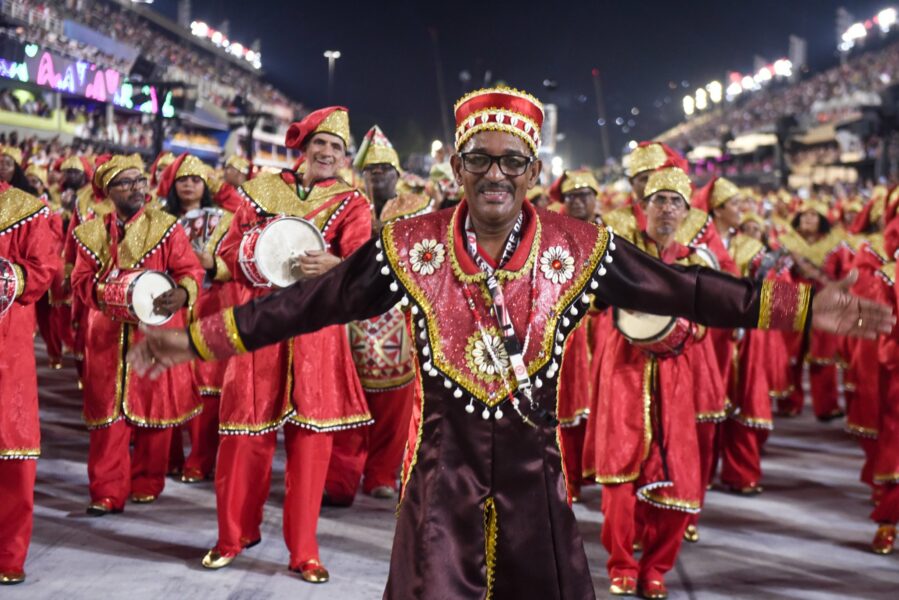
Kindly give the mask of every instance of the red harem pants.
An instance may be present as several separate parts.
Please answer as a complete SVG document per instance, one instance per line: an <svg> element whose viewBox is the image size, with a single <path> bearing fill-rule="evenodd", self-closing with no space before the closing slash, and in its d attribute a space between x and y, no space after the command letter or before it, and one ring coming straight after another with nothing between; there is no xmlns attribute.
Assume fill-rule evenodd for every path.
<svg viewBox="0 0 899 600"><path fill-rule="evenodd" d="M586 418L576 425L571 427L559 427L559 437L562 448L562 454L569 496L573 498L579 496L581 484L584 479L583 472L583 450L587 424Z"/></svg>
<svg viewBox="0 0 899 600"><path fill-rule="evenodd" d="M240 435L223 435L220 440L215 481L219 535L216 547L224 556L235 556L249 543L259 540L264 504L269 492L272 462L277 443L277 431L256 436ZM286 457L285 480L285 496L283 506L283 535L290 554L290 568L298 568L309 560L319 558L316 532L325 480L334 436L330 433L317 433L288 423L284 428Z"/></svg>
<svg viewBox="0 0 899 600"><path fill-rule="evenodd" d="M137 494L158 496L164 488L173 428L151 428L134 426L122 419L107 427L91 430L88 461L89 492L92 501L98 501L103 498L110 498L115 509L122 509L129 494ZM134 441L133 451L128 449L133 435Z"/></svg>
<svg viewBox="0 0 899 600"><path fill-rule="evenodd" d="M699 453L700 477L700 501L703 505L707 489L714 476L718 462L719 422L696 422ZM699 520L699 513L688 515L688 524L697 525Z"/></svg>
<svg viewBox="0 0 899 600"><path fill-rule="evenodd" d="M896 525L899 521L899 484L895 483L888 483L883 486L884 490L879 503L870 516L873 521L882 524L887 524Z"/></svg>
<svg viewBox="0 0 899 600"><path fill-rule="evenodd" d="M727 419L723 425L723 434L721 438L721 450L722 462L720 478L725 485L736 488L742 488L759 483L762 475L761 466L761 449L768 437L769 429L748 427L733 419Z"/></svg>
<svg viewBox="0 0 899 600"><path fill-rule="evenodd" d="M635 511L637 503L635 483L631 483L603 486L602 507L604 518L601 535L601 542L609 553L607 568L610 578L623 576L636 577L643 581L663 580L666 573L674 566L688 520L689 514L677 510L663 509L641 502L643 552L639 561L634 558L633 549L635 534Z"/></svg>
<svg viewBox="0 0 899 600"><path fill-rule="evenodd" d="M409 436L409 425L417 384L412 382L399 388L377 392L366 391L365 395L374 423L370 426L335 432L334 446L325 487L330 500L335 504L350 506L358 489L360 479L364 474L363 491L367 494L377 487L385 486L396 490L398 472L403 459L404 448Z"/></svg>
<svg viewBox="0 0 899 600"><path fill-rule="evenodd" d="M207 477L212 474L215 464L219 441L218 431L220 394L202 394L203 411L190 421L187 426L191 443L190 453L183 463L183 472L190 472Z"/></svg>
<svg viewBox="0 0 899 600"><path fill-rule="evenodd" d="M23 570L31 537L33 522L34 490L37 460L4 459L0 459L0 572L14 572Z"/></svg>

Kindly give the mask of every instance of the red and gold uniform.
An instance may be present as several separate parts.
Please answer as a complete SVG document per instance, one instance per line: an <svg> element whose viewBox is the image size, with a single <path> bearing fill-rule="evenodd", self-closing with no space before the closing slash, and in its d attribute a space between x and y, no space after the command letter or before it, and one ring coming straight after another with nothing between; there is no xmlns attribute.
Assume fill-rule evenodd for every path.
<svg viewBox="0 0 899 600"><path fill-rule="evenodd" d="M14 583L24 579L24 565L31 536L36 462L40 452L40 433L38 407L38 392L33 342L35 323L34 303L47 291L58 267L53 252L57 242L50 228L47 208L42 201L5 183L0 183L0 257L12 263L17 279L14 302L8 312L0 317L0 483L0 583Z"/></svg>
<svg viewBox="0 0 899 600"><path fill-rule="evenodd" d="M781 404L788 414L798 414L802 410L804 398L801 380L803 361L809 365L809 371L812 401L815 415L825 420L843 414L838 404L836 368L839 339L834 335L817 331L812 333L808 351L804 357L800 356L801 338L793 336L791 352L797 359L793 371L794 393ZM812 242L807 241L791 226L778 237L778 243L798 260L804 260L820 273L820 277L813 280L796 272L793 276L799 282L819 286L826 280L836 280L843 277L848 266L847 247L838 230L832 230ZM826 219L827 207L817 202L808 202L801 206L799 212L816 211L822 219Z"/></svg>
<svg viewBox="0 0 899 600"><path fill-rule="evenodd" d="M163 490L172 428L196 416L202 409L189 364L168 371L160 380L151 381L134 374L125 359L127 351L142 335L135 325L113 320L103 312L98 290L114 269L143 269L167 272L188 294L189 307L197 299L202 272L186 234L174 216L145 206L125 223L120 222L116 212L87 221L74 230L74 236L79 248L77 261L71 277L74 295L87 308L84 326L85 350L84 405L83 418L90 431L88 470L92 503L102 503L107 510L121 511L129 494L144 501L156 498ZM108 185L119 173L130 168L142 169L142 162L136 157L115 156L97 168L93 181L104 194ZM185 326L184 308L164 326L173 328ZM132 436L134 440L133 455L128 451Z"/></svg>
<svg viewBox="0 0 899 600"><path fill-rule="evenodd" d="M263 507L269 488L272 458L276 447L277 431L283 424L287 454L284 536L290 553L290 566L295 569L319 559L316 528L333 439L331 432L370 424L371 418L354 366L344 326L334 326L230 360L222 387L219 431L221 435L216 473L216 486L219 533L218 542L203 561L208 568L224 566L248 544L258 539ZM331 253L343 259L351 254L371 236L371 211L364 195L338 178L318 181L308 191L302 187L302 179L294 172L260 175L239 188L245 199L219 249L219 255L235 280L235 301L242 302L268 294L271 288L254 287L243 275L238 257L241 240L249 230L279 215L303 217L320 229ZM290 128L287 142L290 147L301 147L316 133L324 132L349 140L348 113L341 106L318 110Z"/></svg>

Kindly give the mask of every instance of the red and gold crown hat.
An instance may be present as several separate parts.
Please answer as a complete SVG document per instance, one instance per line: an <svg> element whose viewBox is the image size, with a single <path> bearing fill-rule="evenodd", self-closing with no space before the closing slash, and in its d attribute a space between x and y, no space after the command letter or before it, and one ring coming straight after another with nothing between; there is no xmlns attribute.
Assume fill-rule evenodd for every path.
<svg viewBox="0 0 899 600"><path fill-rule="evenodd" d="M661 191L669 191L681 195L685 202L689 204L692 191L692 183L688 175L680 167L670 166L652 172L646 184L644 192L644 198L648 198L654 194Z"/></svg>
<svg viewBox="0 0 899 600"><path fill-rule="evenodd" d="M468 93L456 102L454 109L456 125L455 138L455 147L458 152L472 136L481 131L501 131L513 134L523 139L536 156L540 143L540 138L544 115L542 103L533 96L525 92L506 87L484 88Z"/></svg>
<svg viewBox="0 0 899 600"><path fill-rule="evenodd" d="M707 212L711 212L712 210L721 206L731 199L741 194L740 190L734 183L727 179L722 177L714 177L706 185L698 190L694 195L691 204L694 208Z"/></svg>
<svg viewBox="0 0 899 600"><path fill-rule="evenodd" d="M129 169L138 169L143 175L144 169L144 164L142 159L138 154L124 155L115 155L105 154L99 156L96 161L96 168L92 179L92 183L96 196L103 198L107 195L109 184L120 174Z"/></svg>
<svg viewBox="0 0 899 600"><path fill-rule="evenodd" d="M252 171L252 165L249 160L244 157L236 155L232 155L227 160L224 166L233 168L239 172L249 177Z"/></svg>
<svg viewBox="0 0 899 600"><path fill-rule="evenodd" d="M342 139L345 145L349 146L350 136L350 131L348 109L341 106L331 106L313 111L300 121L290 125L286 134L285 143L286 147L303 150L310 138L317 133L329 133Z"/></svg>
<svg viewBox="0 0 899 600"><path fill-rule="evenodd" d="M595 194L599 195L600 191L600 187L593 174L589 169L579 169L577 170L567 170L551 185L548 194L552 202L563 203L565 195L580 189L591 189Z"/></svg>

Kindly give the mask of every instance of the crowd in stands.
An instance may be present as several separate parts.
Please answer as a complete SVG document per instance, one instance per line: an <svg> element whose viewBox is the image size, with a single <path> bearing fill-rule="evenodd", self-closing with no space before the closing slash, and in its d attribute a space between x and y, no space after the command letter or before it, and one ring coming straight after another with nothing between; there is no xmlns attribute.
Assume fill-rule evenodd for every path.
<svg viewBox="0 0 899 600"><path fill-rule="evenodd" d="M222 52L180 39L143 18L137 13L109 0L6 0L11 4L24 7L24 14L47 15L43 18L34 18L13 32L20 39L30 41L40 40L42 44L67 55L129 72L130 66L93 48L65 38L55 25L68 17L113 39L136 47L143 58L166 69L165 78L197 85L200 98L226 109L235 95L242 95L258 106L282 105L297 113L304 111L301 105L292 101L253 72L234 63Z"/></svg>
<svg viewBox="0 0 899 600"><path fill-rule="evenodd" d="M735 102L722 105L717 114L709 113L684 124L665 141L675 146L681 147L707 141L716 141L726 134L737 135L767 127L772 129L778 118L788 115L803 115L816 114L818 123L838 121L861 104L879 104L878 94L886 88L899 82L899 42L894 42L881 50L859 54L851 58L845 63L812 76L795 84L773 84L768 88L752 92L744 92Z"/></svg>

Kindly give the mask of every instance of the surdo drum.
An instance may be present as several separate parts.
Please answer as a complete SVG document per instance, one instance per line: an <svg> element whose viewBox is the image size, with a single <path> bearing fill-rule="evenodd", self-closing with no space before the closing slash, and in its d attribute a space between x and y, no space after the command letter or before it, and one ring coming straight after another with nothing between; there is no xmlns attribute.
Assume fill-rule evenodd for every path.
<svg viewBox="0 0 899 600"><path fill-rule="evenodd" d="M150 325L162 325L171 319L172 315L164 315L154 312L154 299L177 286L170 276L162 272L151 270L123 270L113 271L104 283L98 295L105 314L114 320L131 323L141 322Z"/></svg>
<svg viewBox="0 0 899 600"><path fill-rule="evenodd" d="M15 301L18 284L18 276L12 264L9 260L0 257L0 320L9 311Z"/></svg>
<svg viewBox="0 0 899 600"><path fill-rule="evenodd" d="M692 334L693 326L688 320L669 316L661 316L615 308L614 313L614 324L617 330L634 345L657 358L666 358L679 355L688 339Z"/></svg>
<svg viewBox="0 0 899 600"><path fill-rule="evenodd" d="M296 217L277 217L247 231L244 235L239 248L239 263L244 274L256 287L287 287L301 279L301 275L290 267L293 260L311 250L326 250L325 240L317 227L307 220Z"/></svg>

